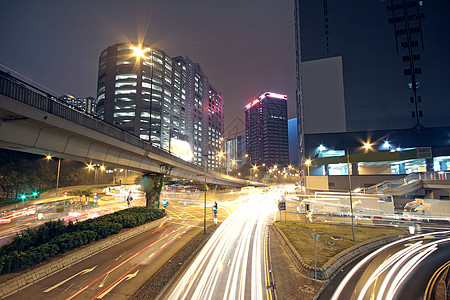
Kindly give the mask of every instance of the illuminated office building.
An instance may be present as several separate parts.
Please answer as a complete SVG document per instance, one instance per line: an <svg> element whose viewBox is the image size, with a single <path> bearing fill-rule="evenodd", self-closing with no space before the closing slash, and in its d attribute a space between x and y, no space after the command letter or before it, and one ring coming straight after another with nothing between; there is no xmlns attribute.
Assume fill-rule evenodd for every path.
<svg viewBox="0 0 450 300"><path fill-rule="evenodd" d="M149 142L154 146L170 152L172 141L176 142L177 150L183 144L178 141L188 141L193 162L201 165L204 155L208 153L207 144L211 143L210 151L217 150L215 135L221 137L223 132L223 100L221 94L211 86L206 75L202 71L199 64L193 62L188 58L179 57L171 58L165 52L145 44L120 43L109 47L102 52L99 59L98 85L97 96L97 115L103 120L121 128ZM209 138L208 133L214 129L214 137ZM211 116L213 110L215 115Z"/></svg>
<svg viewBox="0 0 450 300"><path fill-rule="evenodd" d="M447 32L447 20L450 9L450 1L411 1L403 0L381 1L337 1L295 0L297 57L297 87L299 91L297 99L300 138L299 146L303 147L306 159L328 155L327 151L356 152L363 142L372 142L375 151L396 151L407 148L431 147L432 157L410 161L396 162L384 169L378 164L367 165L367 173L371 169L391 173L402 174L419 170L418 166L431 170L446 170L450 165L450 139L450 100L448 91L450 58L447 50L450 46L450 36ZM339 175L347 172L344 164Z"/></svg>
<svg viewBox="0 0 450 300"><path fill-rule="evenodd" d="M280 94L269 92L265 92L245 106L246 149L249 157L249 161L253 164L286 164L289 162L288 139L287 102L287 96Z"/></svg>

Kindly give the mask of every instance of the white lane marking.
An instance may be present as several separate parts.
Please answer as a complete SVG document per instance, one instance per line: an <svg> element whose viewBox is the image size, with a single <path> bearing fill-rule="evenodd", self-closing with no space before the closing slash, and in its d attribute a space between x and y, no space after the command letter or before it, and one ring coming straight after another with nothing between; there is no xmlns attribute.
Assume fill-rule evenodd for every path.
<svg viewBox="0 0 450 300"><path fill-rule="evenodd" d="M92 267L93 268L83 270L72 276L51 287L43 291L45 293L47 293L63 284L79 275L83 275L92 271L96 268L96 266Z"/></svg>

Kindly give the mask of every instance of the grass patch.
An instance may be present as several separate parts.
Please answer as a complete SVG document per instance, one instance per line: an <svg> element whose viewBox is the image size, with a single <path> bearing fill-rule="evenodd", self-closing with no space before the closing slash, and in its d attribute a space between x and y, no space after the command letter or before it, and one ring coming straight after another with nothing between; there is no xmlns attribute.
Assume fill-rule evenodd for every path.
<svg viewBox="0 0 450 300"><path fill-rule="evenodd" d="M335 225L314 223L290 222L275 222L276 226L282 231L302 258L305 263L314 267L314 242L311 233L315 233L320 234L317 244L317 267L321 267L332 258L341 252L358 244L379 238L406 233L404 230L394 228L366 227L355 227L355 232L356 242L352 241L352 227L347 225Z"/></svg>

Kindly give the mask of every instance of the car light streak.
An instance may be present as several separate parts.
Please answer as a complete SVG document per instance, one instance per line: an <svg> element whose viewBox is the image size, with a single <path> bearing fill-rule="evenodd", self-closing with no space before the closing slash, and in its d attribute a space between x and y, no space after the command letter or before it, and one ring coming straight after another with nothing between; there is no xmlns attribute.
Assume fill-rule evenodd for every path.
<svg viewBox="0 0 450 300"><path fill-rule="evenodd" d="M339 299L340 295L349 281L356 273L360 269L367 263L379 254L389 248L394 246L405 242L414 239L430 236L438 235L444 235L450 233L450 231L439 232L429 233L413 236L396 241L386 245L378 249L367 256L358 263L344 278L336 289L331 299L335 300Z"/></svg>
<svg viewBox="0 0 450 300"><path fill-rule="evenodd" d="M120 263L103 274L88 284L71 295L67 298L65 299L68 300L73 298L82 292L96 282L105 276L109 274L123 265L147 249L151 247L165 238L170 235L170 233L168 234L163 236L158 239L154 242L141 249L137 251L132 255ZM162 229L171 224L171 223L172 222L168 223L164 226L153 232L152 234Z"/></svg>
<svg viewBox="0 0 450 300"><path fill-rule="evenodd" d="M390 288L387 293L387 299L393 299L393 297L400 286L401 284L416 267L427 257L433 252L437 250L436 244L428 248L423 252L418 254L401 268L398 275L396 275L394 279L390 285Z"/></svg>
<svg viewBox="0 0 450 300"><path fill-rule="evenodd" d="M398 271L403 264L412 256L418 253L418 258L428 254L428 252L436 250L435 245L442 241L437 241L432 243L423 245L414 250L414 252L408 253L397 262L390 270L384 279L381 285L377 294L377 300L385 299L384 295L388 286L392 281L395 274L398 272L400 273L400 281L402 280L404 272ZM429 249L426 251L424 250ZM392 298L387 298L390 299Z"/></svg>
<svg viewBox="0 0 450 300"><path fill-rule="evenodd" d="M252 199L242 203L239 209L235 211L219 226L179 280L174 285L170 291L159 297L166 299L260 299L265 298L267 266L262 264L266 261L265 255L266 231L266 220L276 209L275 199L279 198L273 193L262 195L253 195Z"/></svg>
<svg viewBox="0 0 450 300"><path fill-rule="evenodd" d="M177 234L172 238L170 239L156 250L157 251L152 252L149 256L147 256L126 272L107 287L91 299L92 300L98 298L102 298L107 292L111 291L113 287L117 286L118 283L128 276L136 276L139 270L138 269L134 275L130 274L132 270L134 270L153 258L156 255L160 252L167 246L192 227L190 226L183 231Z"/></svg>
<svg viewBox="0 0 450 300"><path fill-rule="evenodd" d="M424 243L420 241L396 253L383 262L372 274L363 287L359 295L358 300L363 300L366 293L369 288L376 279L384 272L393 265L402 257L409 252L413 251L422 245Z"/></svg>

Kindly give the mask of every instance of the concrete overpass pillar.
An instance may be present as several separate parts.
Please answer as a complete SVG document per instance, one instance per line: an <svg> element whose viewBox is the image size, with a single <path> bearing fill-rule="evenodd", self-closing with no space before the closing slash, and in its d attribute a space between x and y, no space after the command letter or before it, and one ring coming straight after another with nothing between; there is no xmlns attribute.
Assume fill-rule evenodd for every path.
<svg viewBox="0 0 450 300"><path fill-rule="evenodd" d="M142 176L140 184L145 193L146 201L146 208L151 209L159 208L160 200L160 195L163 187L164 181L164 175L156 173L146 173Z"/></svg>

